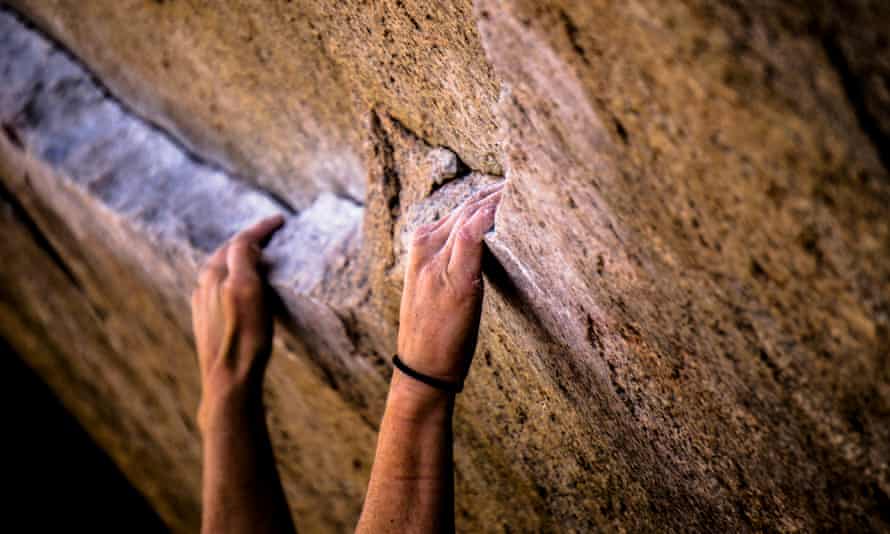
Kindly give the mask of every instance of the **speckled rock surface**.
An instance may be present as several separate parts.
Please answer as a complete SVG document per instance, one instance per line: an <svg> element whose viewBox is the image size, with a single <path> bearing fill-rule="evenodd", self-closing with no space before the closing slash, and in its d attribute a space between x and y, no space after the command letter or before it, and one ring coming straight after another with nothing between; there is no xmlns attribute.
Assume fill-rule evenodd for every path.
<svg viewBox="0 0 890 534"><path fill-rule="evenodd" d="M319 191L331 191L362 200L365 180L359 155L363 137L356 128L368 103L377 103L430 143L452 147L475 168L498 172L494 135L497 129L492 110L498 91L474 26L471 1L434 4L420 1L367 3L331 1L245 0L216 5L205 1L88 1L10 2L84 58L108 87L145 115L177 134L178 138L211 160L276 192L297 207L307 206Z"/></svg>
<svg viewBox="0 0 890 534"><path fill-rule="evenodd" d="M205 254L239 227L267 213L283 212L289 222L270 245L271 279L284 304L266 396L279 464L301 532L349 532L360 509L395 343L406 239L415 226L441 216L480 186L504 178L508 183L495 230L489 236L481 343L456 416L457 527L464 532L889 531L890 527L890 180L888 173L888 91L890 15L885 2L645 1L312 2L10 1L23 18L0 13L0 158L2 241L0 332L41 373L176 531L195 531L198 518L199 448L192 418L199 393L186 302L197 267ZM26 18L71 49L77 61L22 24ZM81 61L101 80L102 87L77 65Z"/></svg>

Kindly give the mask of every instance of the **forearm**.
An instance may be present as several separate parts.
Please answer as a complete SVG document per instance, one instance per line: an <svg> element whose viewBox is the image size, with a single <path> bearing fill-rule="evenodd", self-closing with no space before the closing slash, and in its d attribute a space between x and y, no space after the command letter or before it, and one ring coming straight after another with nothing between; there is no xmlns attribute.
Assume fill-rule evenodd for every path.
<svg viewBox="0 0 890 534"><path fill-rule="evenodd" d="M483 252L483 236L492 226L503 182L481 190L450 215L436 222L422 226L415 231L406 264L405 282L400 306L398 352L402 364L417 374L456 386L465 378L474 351L482 305L481 263ZM364 507L357 531L363 533L394 532L454 532L454 489L452 429L454 394L439 390L395 370L379 435L376 455Z"/></svg>
<svg viewBox="0 0 890 534"><path fill-rule="evenodd" d="M228 533L291 534L295 532L285 496L280 482L268 433L260 394L234 391L226 393L211 401L203 422L204 449L202 532L215 534Z"/></svg>
<svg viewBox="0 0 890 534"><path fill-rule="evenodd" d="M381 426L373 468L362 514L357 529L359 533L413 532L433 533L454 531L452 437L452 418L454 399L452 394L437 391L395 372L391 386L384 417Z"/></svg>

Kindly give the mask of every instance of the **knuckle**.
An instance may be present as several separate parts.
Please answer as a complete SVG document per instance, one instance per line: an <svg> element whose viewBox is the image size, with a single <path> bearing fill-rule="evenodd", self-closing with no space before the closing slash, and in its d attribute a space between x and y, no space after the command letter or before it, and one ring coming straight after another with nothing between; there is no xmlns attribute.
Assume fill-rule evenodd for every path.
<svg viewBox="0 0 890 534"><path fill-rule="evenodd" d="M473 273L462 271L456 272L443 272L442 279L443 288L451 299L458 303L462 303L475 300L481 286L481 279Z"/></svg>
<svg viewBox="0 0 890 534"><path fill-rule="evenodd" d="M244 238L237 238L232 244L230 248L231 253L236 256L244 256L253 254L254 248L252 242Z"/></svg>
<svg viewBox="0 0 890 534"><path fill-rule="evenodd" d="M426 246L429 242L430 238L430 230L428 226L422 226L415 231L412 237L412 246L417 247L422 247Z"/></svg>
<svg viewBox="0 0 890 534"><path fill-rule="evenodd" d="M231 246L243 246L249 243L250 239L249 235L244 233L240 233L235 235L235 236L231 238Z"/></svg>
<svg viewBox="0 0 890 534"><path fill-rule="evenodd" d="M477 235L473 228L465 226L459 230L458 235L458 239L465 244L470 245L474 245L478 243Z"/></svg>
<svg viewBox="0 0 890 534"><path fill-rule="evenodd" d="M199 273L198 280L198 284L202 287L206 287L212 285L215 281L217 277L217 273L211 268L204 266Z"/></svg>
<svg viewBox="0 0 890 534"><path fill-rule="evenodd" d="M254 281L240 278L236 279L231 279L226 282L224 286L224 290L227 296L237 301L248 301L257 299L261 292L261 288Z"/></svg>
<svg viewBox="0 0 890 534"><path fill-rule="evenodd" d="M483 288L484 284L482 276L478 273L474 273L469 276L466 285L471 296L475 297Z"/></svg>

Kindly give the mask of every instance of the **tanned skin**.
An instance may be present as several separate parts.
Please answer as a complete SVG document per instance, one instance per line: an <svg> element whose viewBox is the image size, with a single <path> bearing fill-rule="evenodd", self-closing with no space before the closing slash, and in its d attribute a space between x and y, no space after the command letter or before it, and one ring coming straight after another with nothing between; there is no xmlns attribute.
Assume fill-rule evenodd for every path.
<svg viewBox="0 0 890 534"><path fill-rule="evenodd" d="M203 489L202 532L207 533L293 534L295 530L279 478L269 437L262 400L262 381L271 350L273 325L268 298L268 288L259 273L262 243L284 222L281 216L266 220L240 233L211 256L200 274L198 286L192 297L193 322L202 381L202 396L198 414L198 425L203 438Z"/></svg>
<svg viewBox="0 0 890 534"><path fill-rule="evenodd" d="M202 376L202 397L198 418L204 445L203 503L202 533L295 533L275 464L262 405L262 382L271 350L273 324L269 303L269 291L260 269L262 246L284 221L276 216L242 232L213 254L205 265L192 300L194 329ZM484 234L492 227L502 188L500 184L484 189L444 219L416 230L410 250L400 311L399 354L404 363L423 374L458 383L466 377L475 347L482 302L481 264ZM454 531L452 428L455 395L434 388L394 370L364 506L356 531L362 533L433 533Z"/></svg>

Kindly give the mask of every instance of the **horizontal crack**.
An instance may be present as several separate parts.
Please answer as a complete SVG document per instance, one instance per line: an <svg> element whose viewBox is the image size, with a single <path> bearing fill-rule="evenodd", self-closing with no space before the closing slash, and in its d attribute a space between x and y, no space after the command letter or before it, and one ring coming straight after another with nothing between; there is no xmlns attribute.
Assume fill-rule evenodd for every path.
<svg viewBox="0 0 890 534"><path fill-rule="evenodd" d="M82 77L97 88L103 97L113 100L126 114L140 120L147 129L151 130L164 137L172 144L187 158L195 164L226 174L232 179L254 187L254 184L239 175L234 169L220 161L214 160L200 154L183 138L174 134L156 121L140 113L119 96L108 86L87 66L71 53L64 44L9 5L0 2L0 15L5 15L9 17L26 30L35 34L50 47L53 53L61 54L77 65ZM270 196L274 196L278 202L290 212L295 212L294 208L276 194L266 191Z"/></svg>
<svg viewBox="0 0 890 534"><path fill-rule="evenodd" d="M69 55L52 43L44 40L13 15L0 10L0 27L5 37L0 44L0 64L7 75L0 100L0 119L5 135L19 148L35 155L117 211L166 236L180 238L207 253L251 219L276 213L293 214L293 210L285 201L268 191L257 188L203 161L166 133L135 115L118 101Z"/></svg>
<svg viewBox="0 0 890 534"><path fill-rule="evenodd" d="M258 220L276 214L286 215L286 222L269 243L264 254L271 264L269 278L306 341L320 373L338 377L338 393L354 405L376 412L386 384L381 376L357 355L337 313L339 288L329 288L331 275L358 255L364 207L352 197L322 192L307 208L297 213L273 193L247 183L199 159L166 133L132 113L109 94L76 60L4 10L0 9L0 70L5 74L0 90L0 126L8 141L0 144L24 168L35 167L34 180L39 182L48 206L61 214L93 220L104 235L92 237L111 240L119 254L144 267L147 278L172 298L182 298L193 286L197 268L204 256L240 230ZM71 193L76 202L54 197L56 190ZM53 257L77 284L57 253Z"/></svg>

